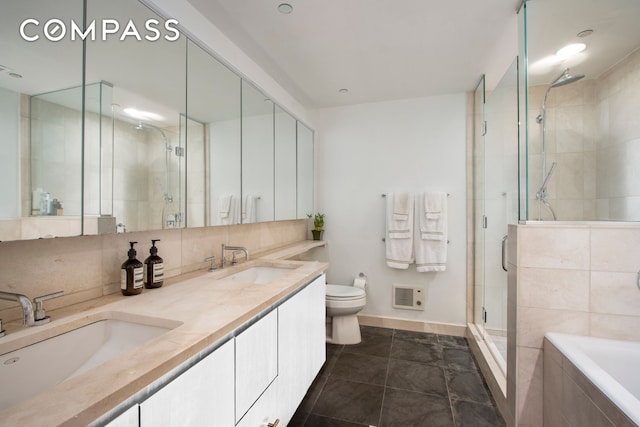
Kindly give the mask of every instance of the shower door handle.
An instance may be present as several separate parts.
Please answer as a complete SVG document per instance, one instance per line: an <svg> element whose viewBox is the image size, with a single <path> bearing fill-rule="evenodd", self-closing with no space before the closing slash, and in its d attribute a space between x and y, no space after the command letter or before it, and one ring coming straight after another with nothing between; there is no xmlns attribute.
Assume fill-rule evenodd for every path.
<svg viewBox="0 0 640 427"><path fill-rule="evenodd" d="M501 245L501 260L502 268L505 272L509 271L507 270L506 261L506 243L509 235L505 235L502 240Z"/></svg>

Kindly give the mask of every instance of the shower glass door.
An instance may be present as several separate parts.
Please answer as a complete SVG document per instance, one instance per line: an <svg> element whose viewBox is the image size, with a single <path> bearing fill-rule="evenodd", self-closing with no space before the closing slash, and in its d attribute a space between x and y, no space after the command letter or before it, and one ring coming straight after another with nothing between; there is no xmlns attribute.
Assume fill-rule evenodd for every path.
<svg viewBox="0 0 640 427"><path fill-rule="evenodd" d="M507 346L507 279L506 240L508 224L518 222L518 84L517 63L515 59L496 88L485 95L484 104L479 103L483 96L479 93L480 85L476 91L476 108L482 108L483 120L479 117L476 109L476 144L474 160L474 167L476 210L476 266L475 275L476 285L475 320L489 349L500 367L506 374Z"/></svg>

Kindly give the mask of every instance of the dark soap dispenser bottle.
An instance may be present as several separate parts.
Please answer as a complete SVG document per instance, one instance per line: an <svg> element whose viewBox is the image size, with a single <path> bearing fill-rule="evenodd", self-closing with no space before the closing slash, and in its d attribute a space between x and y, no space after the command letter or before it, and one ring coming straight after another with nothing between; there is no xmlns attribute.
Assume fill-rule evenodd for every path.
<svg viewBox="0 0 640 427"><path fill-rule="evenodd" d="M133 245L138 242L130 242L130 249L128 252L128 260L123 263L121 267L121 293L126 296L141 294L143 287L143 282L144 272L143 265L140 261L136 259L136 252Z"/></svg>
<svg viewBox="0 0 640 427"><path fill-rule="evenodd" d="M157 255L158 249L155 244L159 239L151 240L152 244L150 251L150 255L144 262L144 286L149 289L152 288L158 288L163 285L164 269L163 259Z"/></svg>

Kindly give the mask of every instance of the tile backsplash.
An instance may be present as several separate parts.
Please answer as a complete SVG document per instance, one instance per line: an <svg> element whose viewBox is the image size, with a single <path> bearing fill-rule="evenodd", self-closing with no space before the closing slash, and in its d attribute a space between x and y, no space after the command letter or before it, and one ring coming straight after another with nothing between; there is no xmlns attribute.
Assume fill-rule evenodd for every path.
<svg viewBox="0 0 640 427"><path fill-rule="evenodd" d="M58 308L119 292L120 266L126 260L130 241L136 241L137 258L142 262L148 257L152 239L160 239L157 245L165 264L165 277L171 277L205 268L210 264L203 259L215 255L218 265L221 259L221 243L246 246L252 256L267 250L306 239L308 231L308 220L292 220L251 224L151 231L130 233L72 237L6 242L0 242L0 290L24 294L31 298L61 290L65 290L65 296L45 302L45 309ZM0 301L0 316L5 322L22 318L22 311L14 302Z"/></svg>

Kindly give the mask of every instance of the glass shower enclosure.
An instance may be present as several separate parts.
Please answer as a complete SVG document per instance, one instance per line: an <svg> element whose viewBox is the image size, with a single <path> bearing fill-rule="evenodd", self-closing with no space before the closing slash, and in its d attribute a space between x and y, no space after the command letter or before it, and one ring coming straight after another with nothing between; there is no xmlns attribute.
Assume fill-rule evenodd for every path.
<svg viewBox="0 0 640 427"><path fill-rule="evenodd" d="M475 133L474 150L474 220L475 224L474 249L474 322L486 346L502 373L506 376L507 346L507 263L506 255L508 223L518 223L519 215L518 190L518 63L515 59L495 89L486 92L484 77L474 92L475 113L474 122Z"/></svg>

